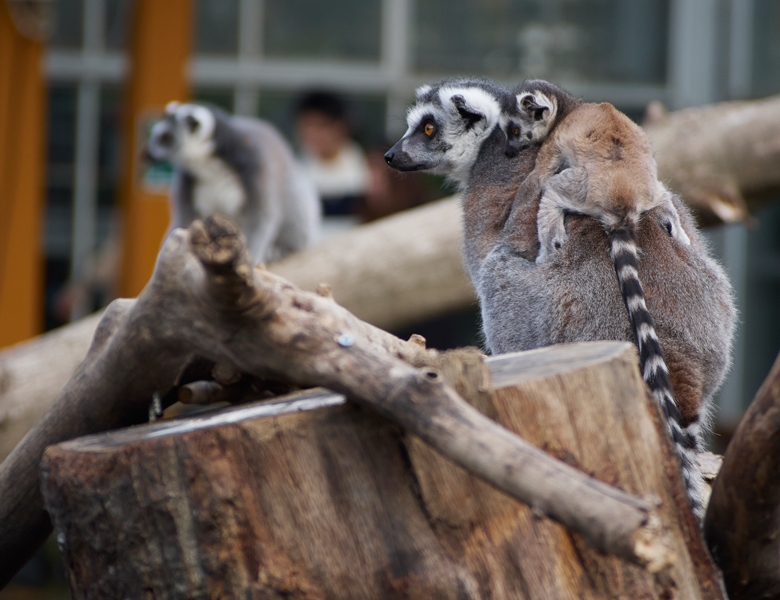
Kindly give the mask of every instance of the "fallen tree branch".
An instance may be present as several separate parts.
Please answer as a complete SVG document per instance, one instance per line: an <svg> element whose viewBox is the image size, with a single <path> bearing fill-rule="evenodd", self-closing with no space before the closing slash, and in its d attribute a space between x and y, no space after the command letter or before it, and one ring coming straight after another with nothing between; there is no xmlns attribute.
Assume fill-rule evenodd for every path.
<svg viewBox="0 0 780 600"><path fill-rule="evenodd" d="M727 590L731 598L775 598L780 596L780 537L777 532L780 521L780 357L779 357L739 425L725 452L720 472L714 484L704 524L704 534L713 557L722 570Z"/></svg>
<svg viewBox="0 0 780 600"><path fill-rule="evenodd" d="M314 290L323 282L331 283L337 302L365 321L386 329L410 325L430 317L466 307L477 302L464 272L460 255L460 214L456 198L435 203L367 225L355 228L313 249L272 265L270 269L303 289ZM94 315L28 342L0 351L0 460L6 457L50 405L84 358L100 316Z"/></svg>
<svg viewBox="0 0 780 600"><path fill-rule="evenodd" d="M432 354L416 344L403 341L364 322L328 298L300 290L262 268L252 269L245 249L234 227L224 220L212 219L175 232L165 244L152 280L136 301L114 302L101 322L86 360L45 415L0 467L0 583L7 581L50 530L38 487L37 467L46 446L84 434L143 421L153 394L165 395L194 354L258 377L278 377L304 385L321 385L343 393L401 425L468 470L582 535L593 547L657 571L664 569L672 559L653 501L638 499L589 477L524 442L463 401L434 369L414 367L430 363Z"/></svg>

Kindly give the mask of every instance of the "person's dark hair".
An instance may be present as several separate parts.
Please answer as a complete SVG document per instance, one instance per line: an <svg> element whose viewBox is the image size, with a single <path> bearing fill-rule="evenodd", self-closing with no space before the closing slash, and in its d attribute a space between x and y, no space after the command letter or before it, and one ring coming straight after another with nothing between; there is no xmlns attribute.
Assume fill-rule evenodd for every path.
<svg viewBox="0 0 780 600"><path fill-rule="evenodd" d="M296 116L306 112L319 112L335 120L344 121L348 123L350 122L346 101L340 96L332 92L319 90L306 93L298 102L296 106Z"/></svg>

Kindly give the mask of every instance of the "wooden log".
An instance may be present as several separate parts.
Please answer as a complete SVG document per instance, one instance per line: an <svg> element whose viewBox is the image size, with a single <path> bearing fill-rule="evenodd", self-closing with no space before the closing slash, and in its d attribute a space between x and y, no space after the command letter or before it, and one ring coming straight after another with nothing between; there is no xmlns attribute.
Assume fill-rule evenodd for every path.
<svg viewBox="0 0 780 600"><path fill-rule="evenodd" d="M558 347L490 359L496 393L491 395L481 378L465 373L457 389L488 415L552 454L608 483L661 500L660 518L676 559L661 575L593 550L583 539L475 478L392 424L325 391L302 392L287 400L223 410L217 413L88 437L48 448L44 461L44 494L65 559L74 598L128 597L171 598L488 598L591 599L600 598L722 598L717 577L686 504L674 457L652 399L645 393L630 345L606 342Z"/></svg>
<svg viewBox="0 0 780 600"><path fill-rule="evenodd" d="M329 297L303 291L261 268L251 269L249 256L235 226L221 217L193 222L189 231L175 230L165 244L152 280L138 299L112 302L99 326L86 359L54 404L0 466L0 586L11 577L51 529L39 490L36 468L46 446L79 436L144 421L151 399L172 397L168 392L188 369L194 356L261 378L285 381L308 387L322 385L350 396L423 439L456 463L582 535L592 546L657 571L664 568L670 559L655 505L592 479L536 449L464 402L430 365L436 354L422 348L418 342L405 342L354 317Z"/></svg>
<svg viewBox="0 0 780 600"><path fill-rule="evenodd" d="M650 117L644 125L650 139L658 165L660 179L681 196L688 205L693 208L701 224L740 222L749 218L749 214L776 196L780 181L780 95L760 100L725 102L667 113L649 108Z"/></svg>
<svg viewBox="0 0 780 600"><path fill-rule="evenodd" d="M780 598L780 538L777 533L780 520L780 358L779 356L769 374L739 425L724 455L720 473L715 481L704 525L705 536L715 559L722 570L729 597L736 599Z"/></svg>
<svg viewBox="0 0 780 600"><path fill-rule="evenodd" d="M86 355L97 325L102 315L102 311L67 327L63 327L24 343L18 344L0 352L0 450L0 462L7 456L51 404L65 384L71 378Z"/></svg>

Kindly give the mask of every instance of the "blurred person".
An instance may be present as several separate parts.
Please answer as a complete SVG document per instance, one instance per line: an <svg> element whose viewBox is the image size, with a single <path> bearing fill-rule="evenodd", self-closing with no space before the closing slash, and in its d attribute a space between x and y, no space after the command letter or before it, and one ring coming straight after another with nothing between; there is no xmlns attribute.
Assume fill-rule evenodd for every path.
<svg viewBox="0 0 780 600"><path fill-rule="evenodd" d="M336 94L324 91L313 91L303 96L296 105L296 133L301 150L303 167L313 181L321 197L324 215L354 215L359 205L365 198L369 183L369 167L364 151L352 137L352 129L345 101Z"/></svg>

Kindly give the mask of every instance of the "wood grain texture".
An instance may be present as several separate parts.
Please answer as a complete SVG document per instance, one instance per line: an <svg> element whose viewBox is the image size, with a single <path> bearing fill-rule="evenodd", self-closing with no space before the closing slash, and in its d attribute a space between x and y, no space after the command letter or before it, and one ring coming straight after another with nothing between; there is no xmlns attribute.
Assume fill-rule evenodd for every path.
<svg viewBox="0 0 780 600"><path fill-rule="evenodd" d="M44 461L44 493L67 564L74 598L128 597L151 598L503 598L564 600L586 598L722 598L716 574L690 515L670 445L664 441L655 405L642 386L630 345L594 342L492 358L489 364L498 389L493 394L475 362L463 361L439 367L451 383L480 410L557 457L628 491L657 497L676 559L662 577L594 550L579 537L471 475L395 425L326 391L309 391L266 405L249 405L182 420L152 424L71 441L49 448Z"/></svg>

